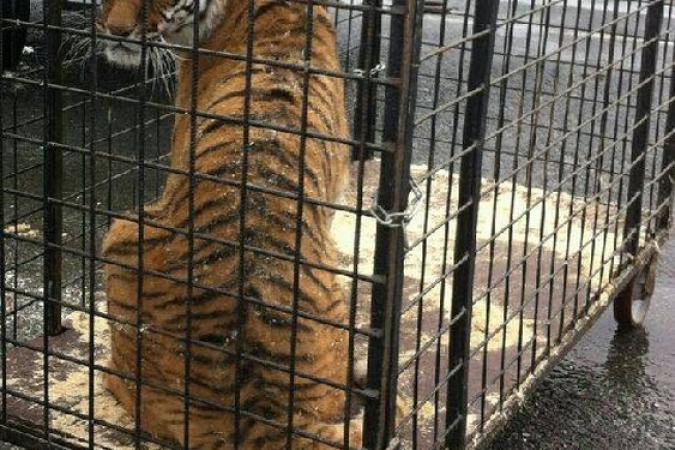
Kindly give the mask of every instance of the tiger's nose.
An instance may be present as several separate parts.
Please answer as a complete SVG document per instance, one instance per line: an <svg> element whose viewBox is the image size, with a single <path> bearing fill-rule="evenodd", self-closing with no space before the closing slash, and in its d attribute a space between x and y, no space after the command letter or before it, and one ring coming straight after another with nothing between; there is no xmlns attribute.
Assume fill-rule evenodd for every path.
<svg viewBox="0 0 675 450"><path fill-rule="evenodd" d="M125 37L131 34L134 30L136 26L136 11L132 8L125 7L125 2L121 4L113 6L107 17L106 26L110 33L116 36Z"/></svg>
<svg viewBox="0 0 675 450"><path fill-rule="evenodd" d="M113 35L120 37L126 37L130 35L134 30L135 24L108 22L107 27L108 31Z"/></svg>

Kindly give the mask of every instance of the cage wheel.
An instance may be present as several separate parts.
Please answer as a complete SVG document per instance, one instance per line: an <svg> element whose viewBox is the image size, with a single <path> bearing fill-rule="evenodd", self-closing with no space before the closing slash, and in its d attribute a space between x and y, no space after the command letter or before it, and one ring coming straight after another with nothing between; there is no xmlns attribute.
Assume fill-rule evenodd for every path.
<svg viewBox="0 0 675 450"><path fill-rule="evenodd" d="M646 317L650 304L654 288L658 263L656 253L649 261L617 296L614 301L614 316L620 328L631 329L642 325Z"/></svg>

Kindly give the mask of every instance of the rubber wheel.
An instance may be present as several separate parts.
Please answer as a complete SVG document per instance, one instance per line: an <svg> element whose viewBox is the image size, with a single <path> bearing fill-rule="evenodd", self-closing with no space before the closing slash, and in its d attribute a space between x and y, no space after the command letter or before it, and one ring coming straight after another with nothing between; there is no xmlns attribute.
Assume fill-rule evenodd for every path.
<svg viewBox="0 0 675 450"><path fill-rule="evenodd" d="M652 257L650 261L636 276L614 300L614 316L620 328L629 329L635 328L640 326L644 323L650 304L654 288L656 275L657 257Z"/></svg>

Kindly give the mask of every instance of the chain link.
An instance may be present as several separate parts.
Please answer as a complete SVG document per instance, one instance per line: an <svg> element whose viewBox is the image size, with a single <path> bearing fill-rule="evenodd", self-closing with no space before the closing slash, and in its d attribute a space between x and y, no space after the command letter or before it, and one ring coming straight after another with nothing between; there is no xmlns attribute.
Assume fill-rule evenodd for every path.
<svg viewBox="0 0 675 450"><path fill-rule="evenodd" d="M405 228L411 221L419 209L421 201L424 196L419 186L412 177L409 180L411 191L414 197L409 203L407 208L403 211L399 212L389 212L376 203L370 208L370 212L378 223L384 226L395 228L400 227Z"/></svg>

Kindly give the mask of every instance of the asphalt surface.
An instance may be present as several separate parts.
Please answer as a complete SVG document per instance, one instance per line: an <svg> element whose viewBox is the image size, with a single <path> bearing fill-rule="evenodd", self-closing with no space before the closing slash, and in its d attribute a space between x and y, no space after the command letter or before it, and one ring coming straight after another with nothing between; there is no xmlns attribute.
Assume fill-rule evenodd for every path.
<svg viewBox="0 0 675 450"><path fill-rule="evenodd" d="M673 329L675 322L675 238L671 240L663 249L656 290L644 328L626 332L618 332L610 309L603 315L590 331L541 384L504 431L495 440L490 450L523 449L586 449L590 450L675 449L675 336Z"/></svg>

